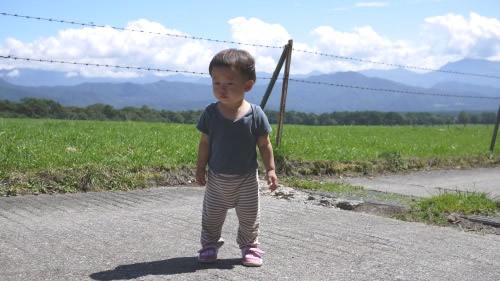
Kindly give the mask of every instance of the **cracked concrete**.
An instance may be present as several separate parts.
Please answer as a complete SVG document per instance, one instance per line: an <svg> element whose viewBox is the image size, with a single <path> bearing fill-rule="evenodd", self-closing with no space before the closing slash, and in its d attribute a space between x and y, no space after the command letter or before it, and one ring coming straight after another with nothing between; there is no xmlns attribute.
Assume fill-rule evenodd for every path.
<svg viewBox="0 0 500 281"><path fill-rule="evenodd" d="M219 261L212 265L197 264L196 258L199 242L203 187L162 187L124 192L110 192L9 197L0 198L0 280L18 280L297 280L497 280L500 275L500 236L468 233L454 229L400 221L368 214L323 207L291 200L280 200L270 196L262 196L261 245L266 252L263 266L259 268L246 268L241 265L240 252L235 241L237 233L237 220L234 210L229 213L222 231L227 243L219 250Z"/></svg>

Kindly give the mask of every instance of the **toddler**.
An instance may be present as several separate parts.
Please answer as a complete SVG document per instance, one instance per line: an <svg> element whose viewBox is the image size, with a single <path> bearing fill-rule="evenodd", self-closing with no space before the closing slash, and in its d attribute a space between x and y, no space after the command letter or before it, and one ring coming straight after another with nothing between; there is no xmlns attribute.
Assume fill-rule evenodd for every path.
<svg viewBox="0 0 500 281"><path fill-rule="evenodd" d="M216 261L218 250L222 245L221 231L228 209L235 208L239 223L237 241L242 252L242 263L246 266L261 266L263 251L258 248L258 241L260 214L256 146L258 147L266 170L266 177L269 190L274 191L278 185L277 177L275 171L273 152L269 137L271 130L267 117L260 107L245 101L245 94L251 90L256 81L255 60L247 51L235 49L228 49L220 52L214 56L209 66L209 72L212 79L213 94L218 101L207 106L201 115L196 127L202 134L200 139L196 172L196 180L197 184L206 186L203 204L202 219L201 242L202 248L199 252L198 261L202 263L211 263ZM208 163L208 175L206 175L206 167Z"/></svg>

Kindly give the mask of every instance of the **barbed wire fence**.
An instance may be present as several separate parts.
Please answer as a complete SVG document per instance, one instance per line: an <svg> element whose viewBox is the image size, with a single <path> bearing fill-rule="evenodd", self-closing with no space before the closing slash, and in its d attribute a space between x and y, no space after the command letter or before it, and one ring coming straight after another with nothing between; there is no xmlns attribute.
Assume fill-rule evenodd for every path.
<svg viewBox="0 0 500 281"><path fill-rule="evenodd" d="M275 46L214 39L210 38L191 36L169 33L155 32L143 30L95 24L92 22L82 22L24 15L0 12L0 16L20 18L22 19L43 21L98 28L108 28L120 31L125 31L146 34L204 41L262 48L281 49L286 49L287 45L283 46ZM390 63L324 53L315 51L296 49L291 48L290 40L289 58L292 51L330 58L375 64L386 66L425 71L486 78L493 79L500 79L500 76L488 74L466 72L431 68L399 64ZM284 73L284 83L288 84L288 80L299 83L312 84L368 91L372 91L387 92L414 95L436 96L451 98L479 99L500 100L500 97L459 95L399 90L382 88L367 87L356 85L349 85L337 83L329 83L302 79L288 78L288 73ZM183 70L177 70L148 67L104 64L79 62L73 62L61 60L54 60L39 58L32 58L7 55L8 56L0 56L0 59L4 59L21 60L31 62L88 66L101 67L119 69L179 73L201 75L209 75L208 73ZM493 151L500 118L500 107L499 109L490 151ZM269 79L274 86L275 75L274 74L272 78L264 77L259 77L259 79ZM284 95L286 101L286 88Z"/></svg>
<svg viewBox="0 0 500 281"><path fill-rule="evenodd" d="M91 63L45 59L39 59L22 57L12 56L6 56L0 55L0 59L7 59L34 62L57 64L88 66L101 67L113 69L136 70L162 72L191 74L208 76L209 72L198 72L183 70L179 70L158 68L133 66L106 64ZM493 96L482 96L460 95L446 94L426 92L411 91L381 88L368 87L337 83L331 83L307 80L303 79L289 78L290 81L299 83L320 85L354 89L359 90L376 91L405 94L415 95L434 96L454 98L477 99L481 99L500 100L500 97ZM272 77L260 77L259 75L258 79L272 80Z"/></svg>
<svg viewBox="0 0 500 281"><path fill-rule="evenodd" d="M106 28L122 31L137 32L137 33L154 35L174 37L179 38L205 41L219 43L224 43L236 45L258 47L280 49L284 48L281 46L274 46L258 44L246 43L231 41L214 39L201 37L182 35L171 33L154 32L129 28L118 27L107 25L99 25L92 22L85 23L85 22L72 21L57 19L38 17L23 15L13 14L2 12L0 15L9 17L13 17L27 19L32 20L45 21L57 23L61 23L79 26Z"/></svg>
<svg viewBox="0 0 500 281"><path fill-rule="evenodd" d="M150 31L105 25L94 24L93 22L87 22L89 23L82 22L48 18L23 15L0 12L0 16L13 17L32 20L45 21L57 23L62 23L79 26L106 28L122 31L126 31L153 35L173 37L185 39L198 40L219 43L225 43L235 45L275 49L284 49L284 46L276 46L241 42L208 38L202 37L182 35L170 33L154 32ZM408 65L383 62L363 59L353 57L336 55L313 51L298 49L293 48L293 51L298 52L337 59L368 63L386 66L425 71L471 76L487 78L500 79L500 76L488 74L474 73L458 71L446 70Z"/></svg>

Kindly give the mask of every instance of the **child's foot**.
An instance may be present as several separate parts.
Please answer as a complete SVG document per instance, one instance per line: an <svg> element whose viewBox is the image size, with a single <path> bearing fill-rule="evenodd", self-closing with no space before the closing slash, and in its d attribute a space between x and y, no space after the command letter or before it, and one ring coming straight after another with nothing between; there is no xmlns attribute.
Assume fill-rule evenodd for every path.
<svg viewBox="0 0 500 281"><path fill-rule="evenodd" d="M253 247L247 246L242 248L242 262L244 266L257 267L261 266L262 264L262 259L261 255L265 252L256 247Z"/></svg>
<svg viewBox="0 0 500 281"><path fill-rule="evenodd" d="M213 263L217 261L217 256L218 248L214 245L207 245L197 252L199 253L198 258L198 262L203 263Z"/></svg>

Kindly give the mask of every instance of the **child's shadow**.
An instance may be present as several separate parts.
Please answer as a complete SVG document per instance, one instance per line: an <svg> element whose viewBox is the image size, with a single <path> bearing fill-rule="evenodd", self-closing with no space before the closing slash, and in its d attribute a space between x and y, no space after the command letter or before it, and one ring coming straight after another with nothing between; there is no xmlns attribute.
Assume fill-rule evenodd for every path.
<svg viewBox="0 0 500 281"><path fill-rule="evenodd" d="M237 265L241 264L241 259L236 258L232 259L219 259L216 263L210 264L202 264L197 262L197 257L179 257L165 260L131 264L118 266L114 269L91 274L90 277L95 280L114 280L133 279L151 275L171 275L187 273L193 273L198 270L213 269L233 269Z"/></svg>

